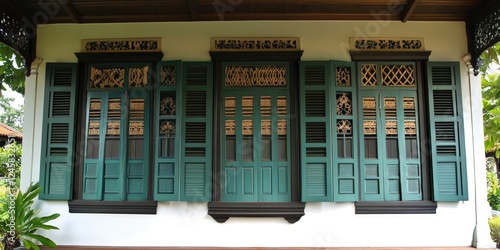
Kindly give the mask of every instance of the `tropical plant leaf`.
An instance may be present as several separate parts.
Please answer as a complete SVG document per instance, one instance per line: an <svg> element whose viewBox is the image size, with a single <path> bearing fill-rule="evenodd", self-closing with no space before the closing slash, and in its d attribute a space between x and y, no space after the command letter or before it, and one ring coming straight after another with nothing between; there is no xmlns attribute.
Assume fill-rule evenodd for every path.
<svg viewBox="0 0 500 250"><path fill-rule="evenodd" d="M48 238L41 235L35 234L28 234L24 236L27 237L34 239L38 241L43 245L50 248L56 248L56 244L51 240Z"/></svg>

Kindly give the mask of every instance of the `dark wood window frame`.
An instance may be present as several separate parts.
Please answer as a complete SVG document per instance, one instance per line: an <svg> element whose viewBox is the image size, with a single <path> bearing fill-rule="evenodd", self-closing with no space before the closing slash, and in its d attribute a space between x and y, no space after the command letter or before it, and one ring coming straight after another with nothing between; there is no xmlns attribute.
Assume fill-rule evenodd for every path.
<svg viewBox="0 0 500 250"><path fill-rule="evenodd" d="M77 142L75 162L75 166L73 188L73 200L68 202L69 210L70 213L100 213L123 214L156 214L157 206L157 202L153 200L153 179L154 171L149 171L148 182L148 199L143 201L108 201L82 200L83 186L82 180L83 170L83 163L85 139L85 118L86 114L85 110L87 97L87 73L89 63L148 63L152 64L152 70L155 70L157 63L162 60L163 52L112 52L110 53L75 53L78 59L79 67L79 74L77 94L78 112L76 134ZM147 158L150 163L154 162L153 150L151 150ZM154 140L150 140L150 148L154 148ZM155 83L155 74L151 71L153 79ZM151 98L151 102L154 103L154 98ZM149 164L151 169L153 164Z"/></svg>
<svg viewBox="0 0 500 250"><path fill-rule="evenodd" d="M430 145L423 143L430 138L429 124L428 104L425 100L427 95L426 86L426 73L425 68L431 51L392 52L353 51L350 52L352 62L359 62L414 62L416 67L416 79L418 101L420 136L422 151L431 149L424 149ZM436 214L437 203L431 200L430 155L421 153L422 171L422 189L423 197L422 201L376 201L371 202L365 201L361 201L355 202L355 214Z"/></svg>
<svg viewBox="0 0 500 250"><path fill-rule="evenodd" d="M305 203L300 202L300 165L299 152L300 148L292 146L291 151L291 202L222 202L220 193L222 183L220 178L221 174L221 154L214 154L213 158L212 179L213 177L212 202L208 202L208 214L212 216L217 222L224 222L231 217L284 217L288 222L293 223L297 221L304 215ZM288 52L210 52L211 57L214 64L214 100L219 100L221 96L223 76L222 75L222 64L228 62L263 62L280 61L289 63L290 81L290 112L291 116L289 129L291 138L290 145L299 145L300 134L299 131L299 108L298 103L299 93L298 89L299 75L299 62L302 55L303 51L290 51ZM222 139L220 128L220 108L218 104L214 104L213 149L221 148Z"/></svg>

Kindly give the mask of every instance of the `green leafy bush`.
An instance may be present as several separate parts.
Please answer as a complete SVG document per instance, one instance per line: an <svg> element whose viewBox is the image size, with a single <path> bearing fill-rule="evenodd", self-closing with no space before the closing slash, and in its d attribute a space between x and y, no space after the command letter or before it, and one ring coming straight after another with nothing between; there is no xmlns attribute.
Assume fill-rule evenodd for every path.
<svg viewBox="0 0 500 250"><path fill-rule="evenodd" d="M490 207L494 210L500 210L500 186L495 172L489 171L487 172L488 192L487 197Z"/></svg>
<svg viewBox="0 0 500 250"><path fill-rule="evenodd" d="M489 219L488 222L490 229L490 234L493 241L498 245L500 244L500 217L499 217L496 216Z"/></svg>
<svg viewBox="0 0 500 250"><path fill-rule="evenodd" d="M19 179L20 177L21 167L22 145L15 142L7 144L3 147L0 147L0 176L8 177L10 179Z"/></svg>
<svg viewBox="0 0 500 250"><path fill-rule="evenodd" d="M16 245L22 242L27 249L33 249L38 250L40 249L35 242L38 242L47 247L51 248L55 248L56 244L51 240L37 233L39 229L45 230L58 229L58 228L47 223L59 217L61 215L56 213L48 216L38 216L40 209L34 209L33 204L40 191L39 183L32 183L24 193L14 188L8 186L0 189L0 203L1 212L0 217L0 235L3 236L3 241L5 244L5 250L12 250Z"/></svg>

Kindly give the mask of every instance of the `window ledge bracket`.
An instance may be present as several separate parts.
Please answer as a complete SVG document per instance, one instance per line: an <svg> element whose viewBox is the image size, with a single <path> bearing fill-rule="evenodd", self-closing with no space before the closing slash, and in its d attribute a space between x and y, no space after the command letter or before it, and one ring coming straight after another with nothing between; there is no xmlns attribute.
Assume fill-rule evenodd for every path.
<svg viewBox="0 0 500 250"><path fill-rule="evenodd" d="M116 214L156 214L157 206L157 201L106 201L84 200L74 200L68 202L69 210L70 213L93 213Z"/></svg>
<svg viewBox="0 0 500 250"><path fill-rule="evenodd" d="M355 202L355 213L358 214L435 214L437 207L437 203L432 201L398 201L390 202L392 201L378 202L374 201L370 202Z"/></svg>
<svg viewBox="0 0 500 250"><path fill-rule="evenodd" d="M299 202L264 202L260 203L244 202L210 202L208 205L208 214L214 218L217 222L222 223L226 221L231 217L282 217L290 223L296 223L304 215L305 203Z"/></svg>

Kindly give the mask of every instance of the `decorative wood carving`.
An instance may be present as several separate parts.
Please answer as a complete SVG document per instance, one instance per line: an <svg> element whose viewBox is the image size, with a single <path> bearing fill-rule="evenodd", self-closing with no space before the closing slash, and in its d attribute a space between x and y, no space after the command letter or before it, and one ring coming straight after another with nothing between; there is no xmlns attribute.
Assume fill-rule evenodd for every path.
<svg viewBox="0 0 500 250"><path fill-rule="evenodd" d="M286 37L282 38L211 38L211 50L214 51L281 51L300 50L300 39L295 37Z"/></svg>
<svg viewBox="0 0 500 250"><path fill-rule="evenodd" d="M125 38L123 39L82 39L82 52L161 52L161 38Z"/></svg>

